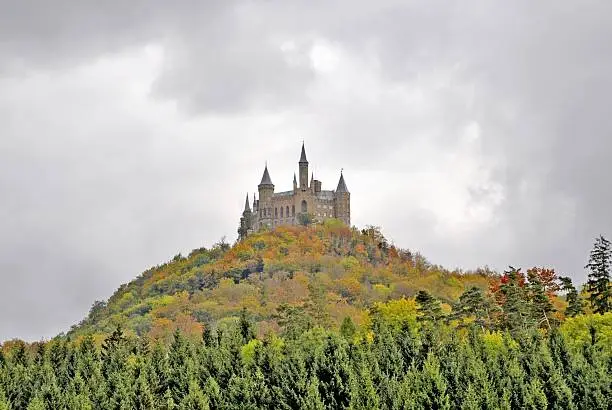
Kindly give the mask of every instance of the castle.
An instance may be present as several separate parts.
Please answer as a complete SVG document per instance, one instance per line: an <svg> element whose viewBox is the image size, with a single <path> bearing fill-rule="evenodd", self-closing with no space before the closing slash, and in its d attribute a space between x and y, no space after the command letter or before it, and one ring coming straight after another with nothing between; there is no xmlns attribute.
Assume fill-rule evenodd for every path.
<svg viewBox="0 0 612 410"><path fill-rule="evenodd" d="M314 179L314 172L308 184L308 163L303 143L299 163L299 185L294 172L293 185L293 190L274 193L274 187L266 164L258 190L259 200L254 195L252 209L247 194L245 206L240 222L238 233L241 239L263 227L273 227L286 224L291 225L304 224L323 221L329 218L336 218L350 226L350 194L347 188L342 172L337 187L335 191L323 190L321 181Z"/></svg>

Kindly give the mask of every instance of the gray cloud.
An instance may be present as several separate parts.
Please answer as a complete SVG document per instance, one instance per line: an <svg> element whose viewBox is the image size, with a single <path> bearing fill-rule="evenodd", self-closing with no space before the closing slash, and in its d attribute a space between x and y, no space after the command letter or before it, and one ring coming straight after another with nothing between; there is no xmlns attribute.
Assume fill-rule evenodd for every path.
<svg viewBox="0 0 612 410"><path fill-rule="evenodd" d="M354 224L378 224L400 246L420 250L435 263L468 268L486 264L502 270L507 265L549 265L580 280L592 237L610 232L612 187L609 183L612 123L607 112L611 85L610 5L603 1L568 2L472 2L469 6L441 1L327 2L224 2L174 1L43 2L30 0L4 6L0 19L0 273L4 285L0 290L0 337L48 337L81 319L94 299L102 299L148 266L168 259L175 253L214 242L224 234L233 239L244 191L255 189L264 159L269 160L273 179L279 189L289 188L301 138L306 138L309 157L327 188L334 188L342 166L353 196Z"/></svg>

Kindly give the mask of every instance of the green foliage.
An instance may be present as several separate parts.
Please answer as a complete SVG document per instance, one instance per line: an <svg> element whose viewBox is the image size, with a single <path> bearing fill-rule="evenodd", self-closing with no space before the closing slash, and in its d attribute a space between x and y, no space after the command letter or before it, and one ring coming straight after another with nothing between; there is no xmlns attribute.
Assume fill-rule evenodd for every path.
<svg viewBox="0 0 612 410"><path fill-rule="evenodd" d="M575 317L576 315L584 313L584 303L577 290L569 277L560 277L561 289L566 292L566 300L568 305L564 312L566 317Z"/></svg>
<svg viewBox="0 0 612 410"><path fill-rule="evenodd" d="M259 338L244 332L247 314L210 333L206 345L202 338L192 339L178 330L173 333L170 345L148 343L146 339L115 330L98 348L91 336L78 341L55 340L31 346L15 342L3 346L3 361L0 365L0 409L99 409L272 409L326 409L386 409L403 408L426 409L608 409L612 383L609 365L612 361L612 314L577 315L547 333L532 327L513 336L508 332L483 330L478 326L462 328L441 320L417 323L413 320L401 320L385 311L384 303L372 317L372 322L367 330L355 328L348 319L344 321L342 334L316 327L309 330ZM403 311L395 306L389 311Z"/></svg>
<svg viewBox="0 0 612 410"><path fill-rule="evenodd" d="M96 409L272 409L344 409L477 409L548 408L553 409L608 408L612 382L612 312L584 316L580 296L569 280L560 279L567 301L565 316L556 310L566 306L556 295L559 286L552 270L533 268L524 273L514 267L500 276L490 272L450 272L429 263L423 256L390 245L375 226L359 231L333 221L307 227L280 227L268 232L253 233L231 247L222 240L210 249L202 248L151 269L120 289L106 302L95 302L88 317L65 337L31 345L16 340L5 343L0 349L0 409L55 408Z"/></svg>
<svg viewBox="0 0 612 410"><path fill-rule="evenodd" d="M483 330L486 328L492 328L493 324L491 318L491 314L494 308L490 300L486 297L481 289L477 287L472 287L467 290L459 297L459 301L453 305L453 311L450 317L450 319L458 320L464 323L468 320L473 320L475 324Z"/></svg>
<svg viewBox="0 0 612 410"><path fill-rule="evenodd" d="M612 260L612 243L601 235L600 237L596 239L592 250L590 254L589 263L585 266L590 270L586 287L593 312L598 313L604 313L612 311L612 289L610 285L610 271Z"/></svg>
<svg viewBox="0 0 612 410"><path fill-rule="evenodd" d="M422 321L435 321L441 318L443 315L439 300L438 300L426 291L420 290L415 299L418 304L418 312L419 314L418 319Z"/></svg>

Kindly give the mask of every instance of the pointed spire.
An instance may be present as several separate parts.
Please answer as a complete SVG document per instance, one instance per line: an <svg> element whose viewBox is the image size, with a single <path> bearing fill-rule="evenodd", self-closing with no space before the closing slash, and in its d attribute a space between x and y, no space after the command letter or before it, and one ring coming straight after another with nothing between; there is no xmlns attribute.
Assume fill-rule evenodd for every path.
<svg viewBox="0 0 612 410"><path fill-rule="evenodd" d="M257 194L253 193L253 210L257 209L256 208L256 195Z"/></svg>
<svg viewBox="0 0 612 410"><path fill-rule="evenodd" d="M293 182L295 186L297 184L297 180L295 172L294 171L294 175Z"/></svg>
<svg viewBox="0 0 612 410"><path fill-rule="evenodd" d="M247 192L246 196L245 207L244 211L247 212L247 211L250 212L251 210L249 202L249 196Z"/></svg>
<svg viewBox="0 0 612 410"><path fill-rule="evenodd" d="M273 185L272 181L271 180L267 166L267 163L265 167L265 168L260 185Z"/></svg>
<svg viewBox="0 0 612 410"><path fill-rule="evenodd" d="M346 185L343 175L343 171L341 169L341 174L336 191L336 192L347 193L349 192Z"/></svg>
<svg viewBox="0 0 612 410"><path fill-rule="evenodd" d="M311 182L310 180L311 187L313 185L314 181L314 172L312 172L311 175Z"/></svg>
<svg viewBox="0 0 612 410"><path fill-rule="evenodd" d="M306 156L304 142L303 143L301 152L301 156L299 162L302 163L306 163L308 162Z"/></svg>

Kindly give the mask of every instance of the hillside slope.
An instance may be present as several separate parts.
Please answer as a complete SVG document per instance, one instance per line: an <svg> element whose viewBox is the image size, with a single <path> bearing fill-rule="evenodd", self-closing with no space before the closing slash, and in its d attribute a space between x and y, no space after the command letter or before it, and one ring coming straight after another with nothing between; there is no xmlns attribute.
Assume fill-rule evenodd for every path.
<svg viewBox="0 0 612 410"><path fill-rule="evenodd" d="M270 231L252 235L232 247L224 243L218 243L210 249L195 249L186 257L178 255L170 262L147 270L130 283L123 285L105 302L96 302L85 320L72 328L69 334L75 336L87 333L108 334L120 324L126 330L156 339L169 339L176 328L194 336L199 336L204 326L233 320L245 307L255 319L259 334L279 329L279 312L288 309L304 309L323 326L336 327L349 315L357 325L367 320L368 309L376 303L415 295L418 290L426 290L443 301L454 302L465 289L474 286L486 288L491 278L485 272L473 273L450 272L427 262L422 256L389 245L377 229L371 228L361 231L349 228L333 220L323 225L308 227L282 226Z"/></svg>

